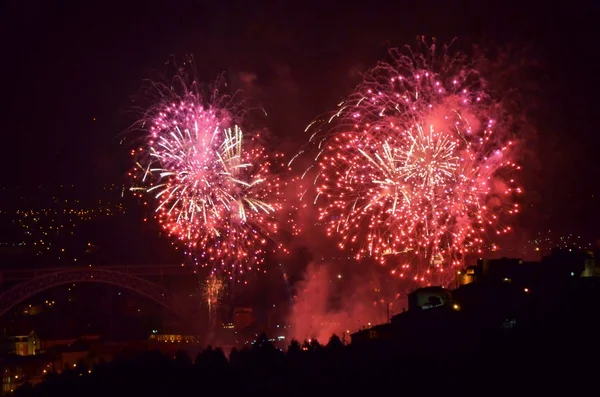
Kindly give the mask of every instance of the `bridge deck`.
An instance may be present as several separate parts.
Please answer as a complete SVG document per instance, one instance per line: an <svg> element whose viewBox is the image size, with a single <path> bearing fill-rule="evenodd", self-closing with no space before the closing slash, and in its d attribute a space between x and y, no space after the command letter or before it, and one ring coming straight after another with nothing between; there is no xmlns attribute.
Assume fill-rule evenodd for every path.
<svg viewBox="0 0 600 397"><path fill-rule="evenodd" d="M68 271L75 271L90 270L91 272L100 270L118 272L136 276L172 276L189 275L193 273L189 268L178 265L115 265L111 266L69 266L59 267L37 268L28 268L0 269L0 282L26 280L30 280L43 275Z"/></svg>

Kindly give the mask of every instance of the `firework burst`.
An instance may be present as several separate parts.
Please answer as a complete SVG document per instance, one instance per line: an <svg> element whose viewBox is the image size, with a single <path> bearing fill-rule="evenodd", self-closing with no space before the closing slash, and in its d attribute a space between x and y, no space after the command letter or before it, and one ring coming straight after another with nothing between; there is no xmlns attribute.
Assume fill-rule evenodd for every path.
<svg viewBox="0 0 600 397"><path fill-rule="evenodd" d="M519 167L512 159L513 145L504 129L501 104L485 93L486 82L478 73L467 65L464 57L438 56L434 45L424 54L392 52L393 62L380 64L364 76L363 82L350 97L339 105L339 110L323 122L314 123L310 128L319 128L311 137L311 142L319 146L316 158L315 201L321 221L326 224L328 236L338 236L340 248L353 250L357 259L368 257L390 266L392 274L424 284L449 282L455 273L448 270L462 265L467 253L479 253L485 237L491 233L502 234L511 230L501 222L503 215L517 213L519 209L513 198L520 192L512 176Z"/></svg>
<svg viewBox="0 0 600 397"><path fill-rule="evenodd" d="M282 160L280 155L270 157L259 141L259 135L245 135L226 108L208 105L195 93L187 91L184 95L162 101L151 109L144 121L145 145L132 153L138 158L134 175L136 185L132 190L151 195L155 206L155 216L166 231L180 240L194 263L211 268L211 272L222 272L239 281L241 275L252 269L262 271L265 251L271 242L270 237L277 232L276 212L282 209L279 177L271 172ZM277 250L283 247L273 244Z"/></svg>

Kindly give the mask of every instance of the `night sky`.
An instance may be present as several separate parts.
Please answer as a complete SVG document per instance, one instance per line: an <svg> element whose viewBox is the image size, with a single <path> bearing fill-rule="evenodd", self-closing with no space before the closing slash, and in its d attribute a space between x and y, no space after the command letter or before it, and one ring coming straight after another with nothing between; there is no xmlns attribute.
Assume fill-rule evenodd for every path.
<svg viewBox="0 0 600 397"><path fill-rule="evenodd" d="M292 154L307 138L303 128L317 115L333 108L357 83L359 74L384 57L388 48L414 43L417 35L433 36L444 42L456 37L492 46L508 44L526 49L528 56L540 65L535 77L539 90L536 98L535 127L538 135L524 139L528 146L523 181L527 204L520 224L514 228L531 232L547 228L586 233L589 238L597 239L598 205L597 115L598 65L597 41L593 34L598 22L598 7L594 2L392 1L315 2L143 1L95 1L5 0L0 8L0 35L2 42L2 73L5 85L2 117L5 187L74 183L82 194L104 183L123 183L128 169L128 147L119 144L136 117L133 107L139 95L143 79L166 72L169 61L190 54L194 56L199 76L212 82L221 72L233 89L242 89L265 108L269 116L264 122L273 136Z"/></svg>

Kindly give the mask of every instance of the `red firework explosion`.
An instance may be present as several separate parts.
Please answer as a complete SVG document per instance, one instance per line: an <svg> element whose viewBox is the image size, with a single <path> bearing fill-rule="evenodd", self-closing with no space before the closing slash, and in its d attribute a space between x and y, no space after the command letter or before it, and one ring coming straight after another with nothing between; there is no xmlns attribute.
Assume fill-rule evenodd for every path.
<svg viewBox="0 0 600 397"><path fill-rule="evenodd" d="M433 45L428 55L402 54L397 51L392 52L393 62L380 64L365 75L364 81L325 123L314 123L321 128L310 139L318 145L315 204L330 236L337 236L340 248L352 250L357 258L371 257L379 262L390 266L392 274L424 284L449 282L455 273L449 270L462 265L467 253L480 253L486 235L507 233L511 228L502 224L503 215L518 213L519 207L513 200L520 191L513 178L514 171L521 168L512 160L514 145L503 128L501 103L485 93L486 82L479 73L467 67L462 57L436 57Z"/></svg>

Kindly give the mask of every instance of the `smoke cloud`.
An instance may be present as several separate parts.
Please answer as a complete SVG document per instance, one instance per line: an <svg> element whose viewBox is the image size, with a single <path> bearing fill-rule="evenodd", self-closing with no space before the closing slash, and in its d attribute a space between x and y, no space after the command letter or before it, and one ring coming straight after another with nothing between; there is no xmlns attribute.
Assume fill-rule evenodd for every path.
<svg viewBox="0 0 600 397"><path fill-rule="evenodd" d="M307 268L302 281L298 283L293 305L289 314L288 323L292 326L288 336L299 340L316 339L324 343L334 334L347 337L361 328L386 322L389 314L399 313L406 306L406 301L401 299L401 295L394 291L394 286L389 290L385 290L386 285L374 274L357 276L345 276L343 272L337 273L333 265L325 263L311 263Z"/></svg>

